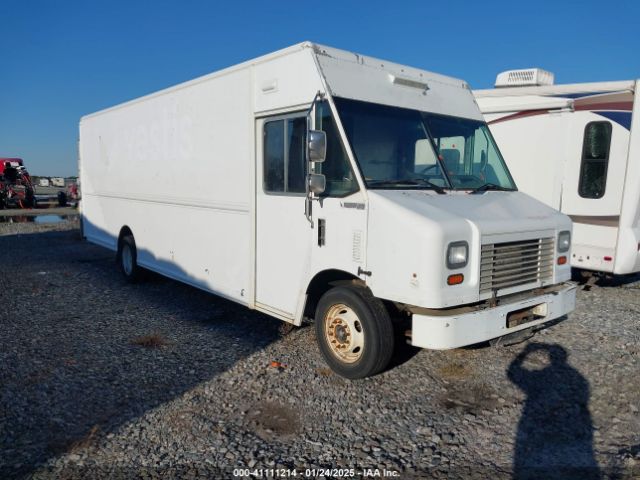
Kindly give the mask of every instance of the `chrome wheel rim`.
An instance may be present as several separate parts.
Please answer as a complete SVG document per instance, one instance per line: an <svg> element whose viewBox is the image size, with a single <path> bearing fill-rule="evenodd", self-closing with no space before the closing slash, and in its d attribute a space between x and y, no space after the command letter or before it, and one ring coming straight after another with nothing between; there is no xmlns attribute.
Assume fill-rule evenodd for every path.
<svg viewBox="0 0 640 480"><path fill-rule="evenodd" d="M364 334L362 324L354 310L348 306L343 304L335 304L327 312L324 319L324 326L325 338L333 355L337 357L340 361L347 363L353 363L360 359L362 355L364 347Z"/></svg>
<svg viewBox="0 0 640 480"><path fill-rule="evenodd" d="M131 275L133 271L133 255L131 249L129 245L125 244L122 250L122 266L124 271L126 275Z"/></svg>

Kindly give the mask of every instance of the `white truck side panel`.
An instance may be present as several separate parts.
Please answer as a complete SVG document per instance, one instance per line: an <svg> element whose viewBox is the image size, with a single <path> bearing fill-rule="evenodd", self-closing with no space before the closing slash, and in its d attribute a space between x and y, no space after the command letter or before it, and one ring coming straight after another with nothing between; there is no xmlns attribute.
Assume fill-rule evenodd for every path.
<svg viewBox="0 0 640 480"><path fill-rule="evenodd" d="M88 239L115 249L120 229L125 225L132 229L136 242L140 264L167 275L245 303L252 279L252 271L250 254L253 164L253 133L250 68L246 68L223 75L84 118L80 125L84 228Z"/></svg>

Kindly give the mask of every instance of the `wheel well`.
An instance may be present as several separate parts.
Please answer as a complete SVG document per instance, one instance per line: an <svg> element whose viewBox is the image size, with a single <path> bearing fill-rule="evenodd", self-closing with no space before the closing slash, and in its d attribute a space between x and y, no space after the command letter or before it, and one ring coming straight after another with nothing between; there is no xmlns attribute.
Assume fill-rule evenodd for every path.
<svg viewBox="0 0 640 480"><path fill-rule="evenodd" d="M306 292L307 296L304 312L304 316L310 318L314 317L317 305L322 295L332 288L339 285L347 285L352 284L366 286L363 280L352 274L341 270L326 270L316 274L309 284Z"/></svg>
<svg viewBox="0 0 640 480"><path fill-rule="evenodd" d="M132 236L133 238L133 233L129 227L125 225L121 229L118 238L117 249L118 247L118 254L120 251L121 247L123 238L127 236Z"/></svg>

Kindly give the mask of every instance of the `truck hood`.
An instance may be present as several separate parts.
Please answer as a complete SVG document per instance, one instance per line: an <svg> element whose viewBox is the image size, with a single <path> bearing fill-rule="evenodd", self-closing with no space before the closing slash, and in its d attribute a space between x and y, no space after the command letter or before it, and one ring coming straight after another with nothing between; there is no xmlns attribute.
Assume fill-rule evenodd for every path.
<svg viewBox="0 0 640 480"><path fill-rule="evenodd" d="M373 208L378 202L391 203L414 214L439 223L449 223L456 220L464 220L475 225L482 235L517 232L536 231L547 229L570 229L571 222L567 216L521 192L489 191L479 194L470 194L466 192L453 192L441 195L431 190L368 190L369 198Z"/></svg>
<svg viewBox="0 0 640 480"><path fill-rule="evenodd" d="M489 191L478 194L456 191L440 195L431 190L368 190L368 205L367 270L373 273L366 281L375 296L405 304L430 308L445 308L457 305L474 303L482 299L479 290L482 244L510 242L556 236L559 231L571 230L571 219L521 192ZM452 272L446 261L448 245L465 240L470 248L467 266L456 268L455 272L463 275L464 283L451 287L445 281ZM554 265L554 281L562 280L570 274L570 267ZM531 287L524 284L523 289Z"/></svg>

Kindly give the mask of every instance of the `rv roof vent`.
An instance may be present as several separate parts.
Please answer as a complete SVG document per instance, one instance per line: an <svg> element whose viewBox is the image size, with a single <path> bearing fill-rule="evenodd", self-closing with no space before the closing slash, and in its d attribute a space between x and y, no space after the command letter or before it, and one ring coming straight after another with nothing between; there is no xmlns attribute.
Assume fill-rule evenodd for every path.
<svg viewBox="0 0 640 480"><path fill-rule="evenodd" d="M554 74L548 71L538 68L529 68L531 69L511 70L499 73L496 78L495 87L533 86L552 85L554 84Z"/></svg>

